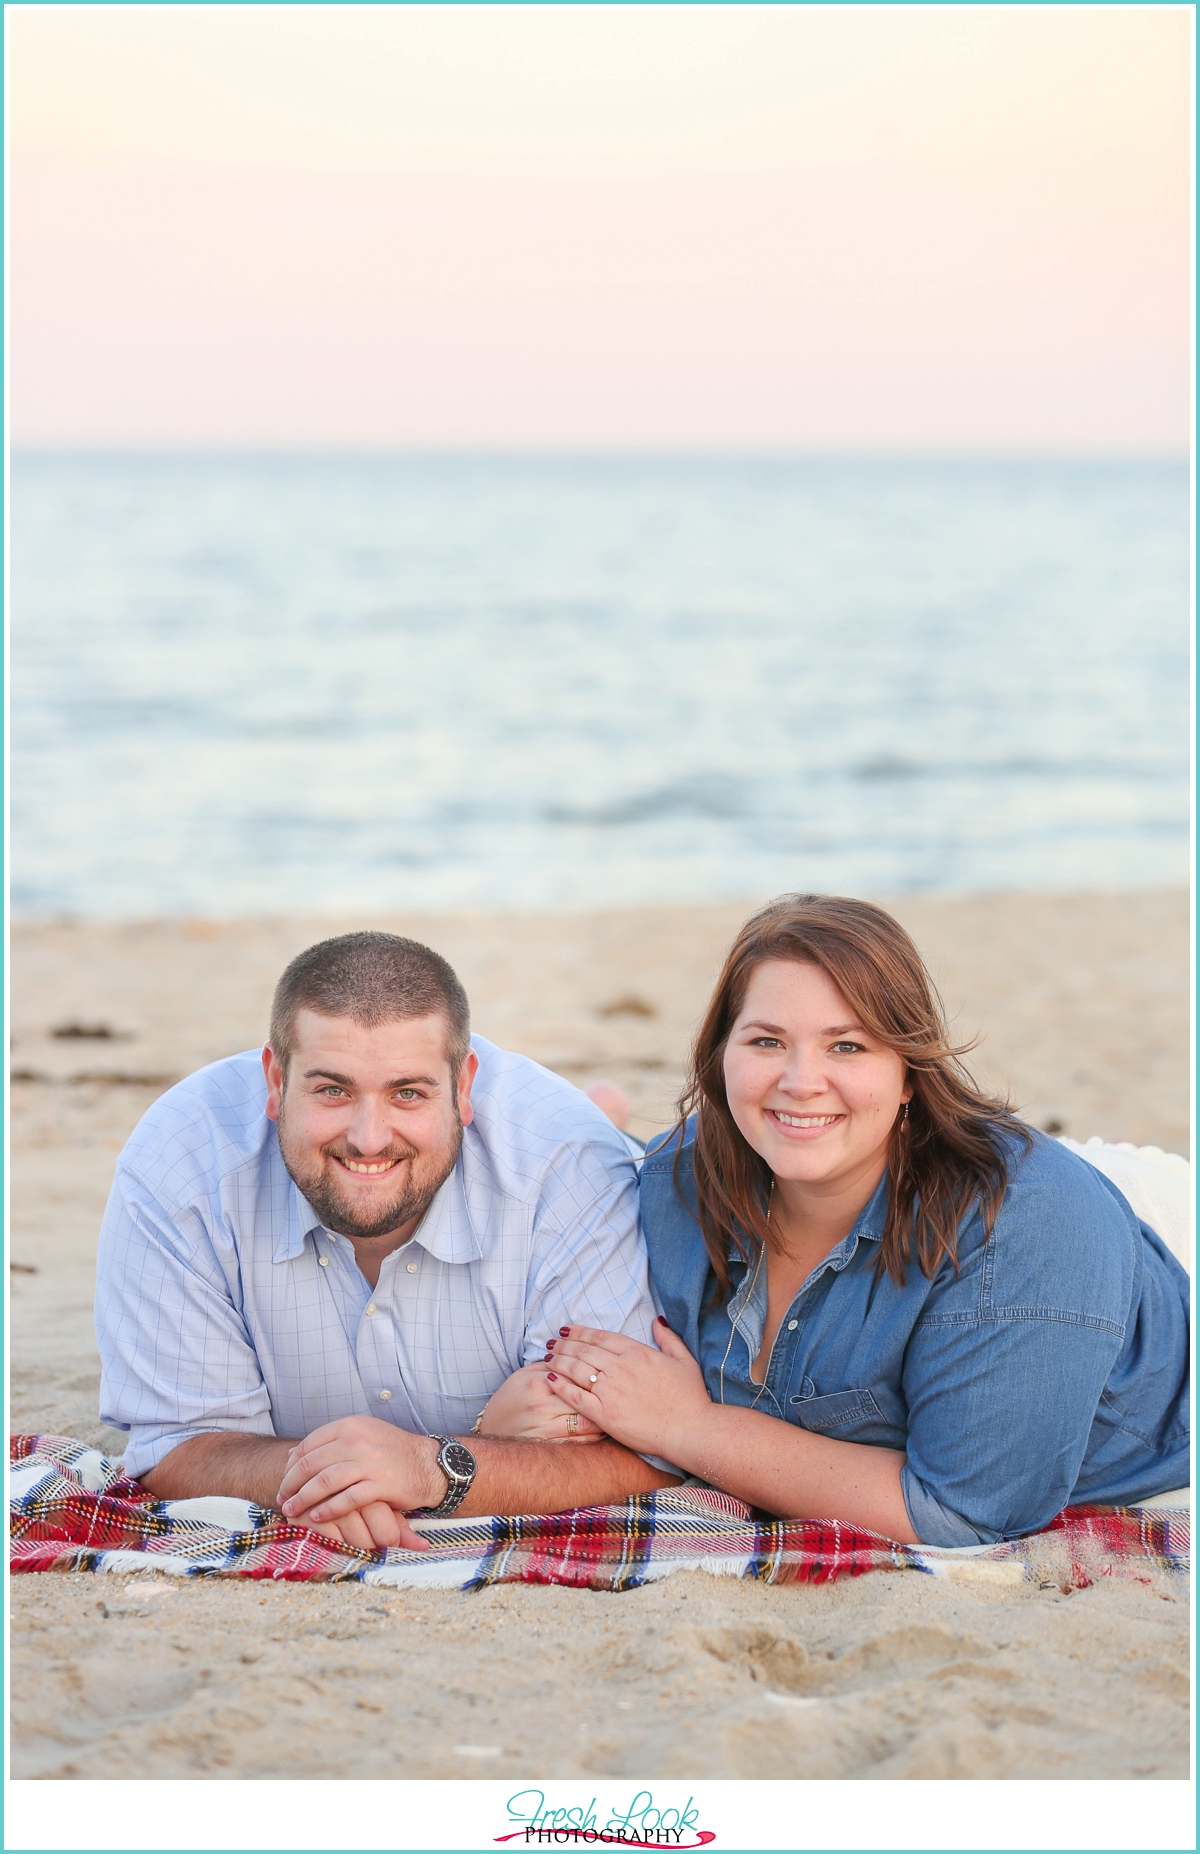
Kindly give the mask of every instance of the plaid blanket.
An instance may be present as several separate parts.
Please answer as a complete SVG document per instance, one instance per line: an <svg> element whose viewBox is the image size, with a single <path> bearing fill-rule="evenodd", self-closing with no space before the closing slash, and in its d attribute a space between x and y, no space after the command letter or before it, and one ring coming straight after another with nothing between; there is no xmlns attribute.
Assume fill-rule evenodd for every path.
<svg viewBox="0 0 1200 1854"><path fill-rule="evenodd" d="M1161 1508L1067 1508L1044 1533L996 1546L947 1551L904 1545L839 1521L767 1521L730 1496L700 1486L632 1497L623 1503L545 1516L420 1520L416 1529L431 1540L431 1551L359 1552L244 1501L221 1496L179 1501L156 1500L122 1474L122 1464L71 1438L25 1435L11 1438L11 1568L15 1571L165 1572L175 1574L471 1588L516 1581L616 1590L632 1588L687 1568L775 1583L831 1580L878 1570L914 1570L938 1576L1080 1588L1108 1576L1148 1579L1153 1571L1186 1571L1190 1544L1190 1511Z"/></svg>

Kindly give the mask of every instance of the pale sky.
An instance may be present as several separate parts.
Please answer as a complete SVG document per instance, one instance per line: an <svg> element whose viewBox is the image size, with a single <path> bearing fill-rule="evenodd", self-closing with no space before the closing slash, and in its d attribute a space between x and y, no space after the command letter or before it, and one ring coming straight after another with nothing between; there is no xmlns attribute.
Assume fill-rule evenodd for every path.
<svg viewBox="0 0 1200 1854"><path fill-rule="evenodd" d="M605 6L63 7L7 7L10 146L10 412L13 443L44 446L1181 454L1189 441L1190 8Z"/></svg>

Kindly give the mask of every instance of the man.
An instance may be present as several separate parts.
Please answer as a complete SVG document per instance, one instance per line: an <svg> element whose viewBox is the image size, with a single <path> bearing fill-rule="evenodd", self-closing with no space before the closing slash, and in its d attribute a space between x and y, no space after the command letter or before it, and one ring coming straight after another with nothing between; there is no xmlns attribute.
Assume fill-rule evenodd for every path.
<svg viewBox="0 0 1200 1854"><path fill-rule="evenodd" d="M505 1379L540 1360L564 1323L580 1322L649 1340L654 1313L638 1219L636 1173L625 1139L578 1090L529 1061L470 1036L467 997L449 965L426 947L385 933L357 933L319 943L295 959L278 982L267 1047L217 1062L170 1090L145 1114L120 1157L99 1243L97 1306L104 1422L131 1432L125 1468L158 1498L228 1493L272 1507L330 1463L342 1469L337 1485L386 1480L392 1501L368 1500L331 1522L316 1502L312 1521L289 1499L287 1513L360 1545L419 1544L402 1511L532 1512L603 1502L666 1484L670 1476L606 1438L586 1447L472 1434L479 1414ZM551 1433L577 1426L547 1391Z"/></svg>

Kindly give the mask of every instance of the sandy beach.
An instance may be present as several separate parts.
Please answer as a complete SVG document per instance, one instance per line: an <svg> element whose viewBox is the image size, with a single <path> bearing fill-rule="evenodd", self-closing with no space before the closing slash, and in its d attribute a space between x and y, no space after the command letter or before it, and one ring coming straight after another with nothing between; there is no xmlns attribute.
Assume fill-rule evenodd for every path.
<svg viewBox="0 0 1200 1854"><path fill-rule="evenodd" d="M1188 1768L1188 1609L1182 1581L1113 1582L1078 1592L938 1581L906 1573L780 1590L692 1573L625 1595L506 1585L477 1595L189 1580L32 1576L15 1580L13 1594L13 1776L41 1778L499 1777L658 1774L685 1777L1183 1778ZM201 1064L262 1042L272 987L286 960L314 939L355 926L385 926L428 940L455 964L472 998L475 1029L582 1084L606 1076L628 1090L639 1135L668 1124L690 1033L747 902L578 914L465 914L344 919L332 903L311 917L255 921L15 922L12 939L12 1428L82 1436L118 1456L124 1438L98 1424L98 1365L91 1322L95 1242L116 1152L156 1094ZM981 1039L970 1066L1037 1125L1084 1140L1095 1133L1188 1155L1188 898L1181 889L1120 894L906 899L892 905L928 957L962 1041Z"/></svg>

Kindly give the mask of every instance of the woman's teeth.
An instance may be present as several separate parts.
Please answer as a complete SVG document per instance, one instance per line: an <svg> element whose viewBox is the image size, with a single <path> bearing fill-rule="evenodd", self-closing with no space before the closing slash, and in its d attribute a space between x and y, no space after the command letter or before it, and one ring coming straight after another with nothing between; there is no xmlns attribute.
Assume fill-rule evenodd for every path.
<svg viewBox="0 0 1200 1854"><path fill-rule="evenodd" d="M803 1116L789 1115L777 1110L768 1110L780 1121L784 1124L801 1128L809 1128L830 1125L844 1117L838 1114L819 1116Z"/></svg>

